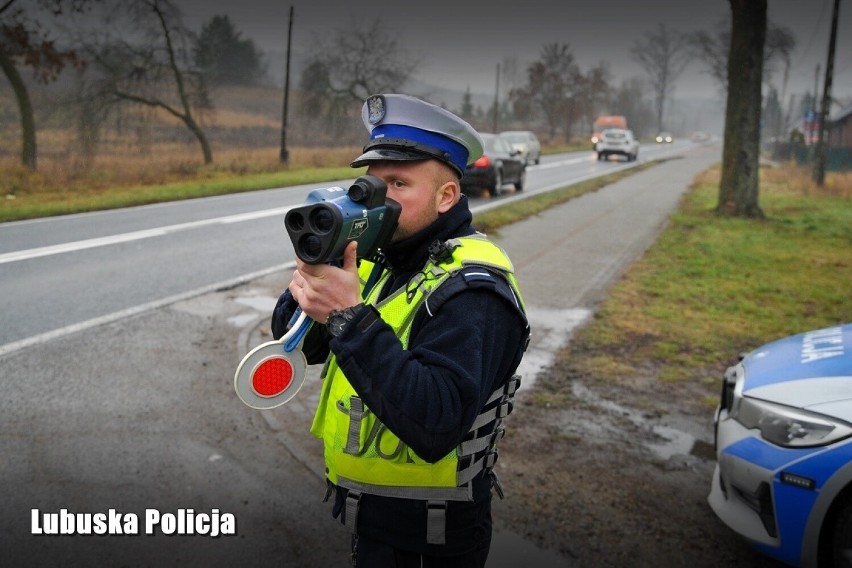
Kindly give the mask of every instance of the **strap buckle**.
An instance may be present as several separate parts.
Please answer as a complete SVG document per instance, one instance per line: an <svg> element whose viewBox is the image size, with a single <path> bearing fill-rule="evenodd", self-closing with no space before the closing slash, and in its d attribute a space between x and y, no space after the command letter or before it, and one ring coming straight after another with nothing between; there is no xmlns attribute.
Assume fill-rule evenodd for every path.
<svg viewBox="0 0 852 568"><path fill-rule="evenodd" d="M350 490L347 492L344 513L343 524L348 527L350 527L353 533L357 533L357 519L361 495L361 493Z"/></svg>
<svg viewBox="0 0 852 568"><path fill-rule="evenodd" d="M446 519L447 501L435 501L429 500L427 503L427 523L426 540L427 544L437 544L441 545L446 544Z"/></svg>

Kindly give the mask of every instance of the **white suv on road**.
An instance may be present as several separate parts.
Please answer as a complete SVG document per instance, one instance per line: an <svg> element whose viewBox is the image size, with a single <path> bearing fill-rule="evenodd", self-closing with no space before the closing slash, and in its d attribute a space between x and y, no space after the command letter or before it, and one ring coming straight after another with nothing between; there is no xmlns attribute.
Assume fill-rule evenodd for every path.
<svg viewBox="0 0 852 568"><path fill-rule="evenodd" d="M637 158L639 150L639 143L635 138L631 130L623 129L607 129L602 132L601 140L597 144L596 150L598 160L605 160L611 155L622 155L629 161L633 161Z"/></svg>

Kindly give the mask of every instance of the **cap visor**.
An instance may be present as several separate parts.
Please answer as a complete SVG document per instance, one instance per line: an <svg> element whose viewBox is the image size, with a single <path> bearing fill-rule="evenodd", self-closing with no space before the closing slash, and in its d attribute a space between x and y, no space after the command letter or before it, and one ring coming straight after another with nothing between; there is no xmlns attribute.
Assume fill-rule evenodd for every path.
<svg viewBox="0 0 852 568"><path fill-rule="evenodd" d="M405 149L383 148L372 148L350 163L351 167L359 167L364 166L371 162L380 161L410 161L423 160L432 158L432 156L416 151Z"/></svg>

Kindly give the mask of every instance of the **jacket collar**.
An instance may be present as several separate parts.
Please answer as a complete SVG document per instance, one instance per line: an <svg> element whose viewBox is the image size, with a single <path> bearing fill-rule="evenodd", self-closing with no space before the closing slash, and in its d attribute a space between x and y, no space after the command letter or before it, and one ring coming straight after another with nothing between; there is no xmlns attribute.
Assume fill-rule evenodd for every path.
<svg viewBox="0 0 852 568"><path fill-rule="evenodd" d="M413 235L397 242L391 243L384 252L389 266L392 272L397 275L418 271L425 265L429 257L429 246L437 240L442 242L454 237L467 236L476 232L471 224L472 216L469 207L467 196L462 195L460 201L448 211L440 215L433 223Z"/></svg>

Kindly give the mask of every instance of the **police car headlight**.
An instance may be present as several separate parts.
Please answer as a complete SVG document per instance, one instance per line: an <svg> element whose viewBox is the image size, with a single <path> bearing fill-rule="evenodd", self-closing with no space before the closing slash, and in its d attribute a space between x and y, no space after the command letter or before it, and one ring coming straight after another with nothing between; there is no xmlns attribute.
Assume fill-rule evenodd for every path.
<svg viewBox="0 0 852 568"><path fill-rule="evenodd" d="M783 447L803 447L827 445L852 435L852 425L810 412L747 397L742 397L739 404L736 420L748 429L759 429L763 438L770 442Z"/></svg>

